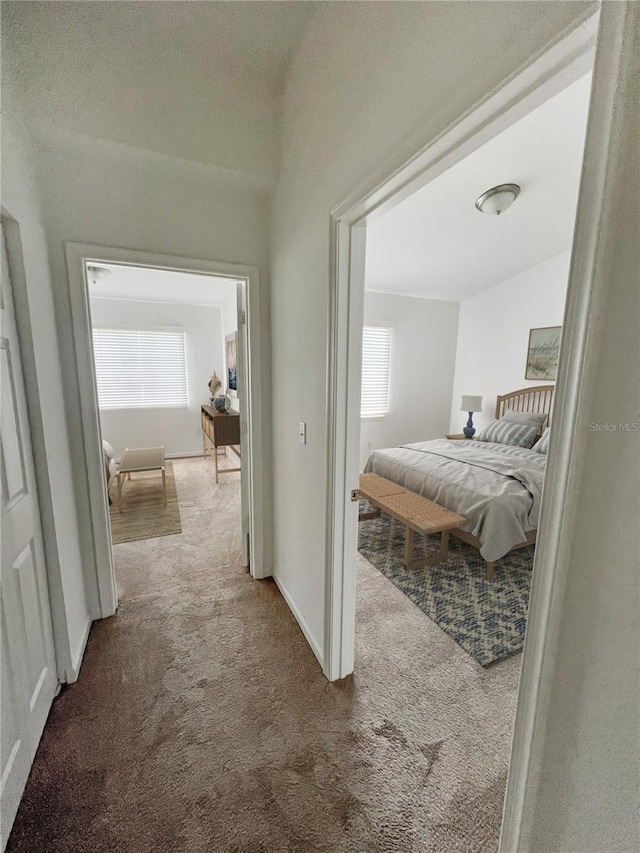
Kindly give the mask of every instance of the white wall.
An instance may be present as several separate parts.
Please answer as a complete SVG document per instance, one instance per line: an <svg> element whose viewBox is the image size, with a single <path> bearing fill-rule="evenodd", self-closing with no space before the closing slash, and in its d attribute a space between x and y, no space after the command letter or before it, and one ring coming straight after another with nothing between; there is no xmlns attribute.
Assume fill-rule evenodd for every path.
<svg viewBox="0 0 640 853"><path fill-rule="evenodd" d="M329 212L394 153L397 165L434 137L562 31L570 21L583 14L589 4L566 2L546 3L543 15L537 2L499 3L321 3L293 59L284 98L281 171L272 218L272 346L273 350L275 577L286 591L318 655L323 646L324 622L326 507L326 353L328 329ZM298 421L308 421L307 446L298 444Z"/></svg>
<svg viewBox="0 0 640 853"><path fill-rule="evenodd" d="M37 140L38 180L43 202L43 221L47 238L64 383L64 398L73 461L72 470L80 517L79 521L85 563L92 566L93 552L87 481L82 452L83 436L72 327L69 289L64 246L69 241L258 266L260 273L260 306L263 316L261 365L263 386L268 390L270 379L267 240L269 196L241 174L203 166L99 140L67 135ZM263 454L267 469L265 480L265 565L271 565L271 533L270 418L270 393L263 394L264 417Z"/></svg>
<svg viewBox="0 0 640 853"><path fill-rule="evenodd" d="M163 329L179 329L185 332L185 340L188 398L188 408L140 409L107 409L100 412L103 437L111 443L118 459L126 447L164 445L167 456L202 452L200 406L209 401L208 382L214 370L220 378L224 376L222 321L222 310L218 307L104 298L91 298L92 323L94 328ZM229 284L229 290L234 291L234 286Z"/></svg>
<svg viewBox="0 0 640 853"><path fill-rule="evenodd" d="M448 429L455 360L458 316L458 303L408 297L367 291L365 295L364 324L387 323L392 324L391 380L389 413L383 418L361 419L361 466L363 467L372 451L379 448L441 437Z"/></svg>
<svg viewBox="0 0 640 853"><path fill-rule="evenodd" d="M562 325L570 259L570 252L565 252L461 302L454 383L450 417L450 432L461 432L468 416L460 412L460 396L465 395L479 395L483 397L483 411L474 415L473 420L477 430L485 425L494 417L496 396L522 388L549 383L538 380L525 380L525 368L530 328Z"/></svg>
<svg viewBox="0 0 640 853"><path fill-rule="evenodd" d="M34 142L31 164L41 201L41 217L29 200L31 190L23 177L25 141L9 141L22 119L21 109L5 109L15 87L3 76L3 202L11 214L24 221L33 293L34 339L42 359L43 431L47 438L47 463L51 469L51 488L57 497L52 510L59 512L57 541L67 582L65 605L71 614L72 648L77 661L81 655L88 610L83 579L98 595L94 580L94 555L78 383L76 371L64 242L78 242L258 266L260 273L260 306L263 318L261 357L264 417L262 454L265 461L264 495L265 565L272 563L271 525L270 368L268 285L268 227L269 193L253 176L213 166L203 166L135 148L64 133L41 136L37 126L28 128Z"/></svg>
<svg viewBox="0 0 640 853"><path fill-rule="evenodd" d="M514 835L503 836L502 853L636 853L640 848L640 674L638 651L640 647L640 381L640 170L638 140L640 133L640 5L605 3L602 11L604 43L594 73L593 111L586 146L583 195L578 208L575 255L567 306L577 330L583 326L583 307L590 307L583 367L577 388L562 371L559 378L571 396L566 421L576 423L563 444L551 445L548 465L568 472L568 486L543 507L541 526L547 525L546 511L563 514L544 648L527 636L514 740L514 754L523 773L509 778L506 815L522 801L523 815L519 844L513 844ZM548 585L541 562L540 584L533 587L529 624L547 612ZM625 14L628 21L618 86L607 86L605 81L616 69L619 46L613 24ZM585 294L592 281L594 287L588 304ZM605 428L629 423L629 430ZM601 200L598 189L601 180L606 187ZM608 129L610 108L613 113L612 133Z"/></svg>
<svg viewBox="0 0 640 853"><path fill-rule="evenodd" d="M28 134L22 123L9 82L4 75L2 83L2 210L17 221L17 226L6 233L16 307L23 345L22 359L29 402L29 413L34 455L38 463L38 489L51 597L57 614L67 621L66 630L60 620L54 623L57 659L61 677L74 678L79 668L90 619L90 607L85 594L85 580L97 592L85 568L80 543L78 515L72 477L73 458L63 394L63 381L45 236L39 198L33 174L34 155ZM20 264L20 255L24 265L23 270L15 270L13 264Z"/></svg>

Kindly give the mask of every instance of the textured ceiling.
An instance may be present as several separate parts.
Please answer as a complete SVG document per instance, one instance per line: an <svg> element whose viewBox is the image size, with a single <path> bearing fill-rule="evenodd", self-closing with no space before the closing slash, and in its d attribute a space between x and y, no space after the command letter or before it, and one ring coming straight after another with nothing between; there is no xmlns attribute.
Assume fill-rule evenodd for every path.
<svg viewBox="0 0 640 853"><path fill-rule="evenodd" d="M277 166L277 128L282 90L289 62L315 4L300 2L107 2L10 2L2 4L4 64L20 89L27 119L42 132L53 129L107 140L189 160L272 178Z"/></svg>

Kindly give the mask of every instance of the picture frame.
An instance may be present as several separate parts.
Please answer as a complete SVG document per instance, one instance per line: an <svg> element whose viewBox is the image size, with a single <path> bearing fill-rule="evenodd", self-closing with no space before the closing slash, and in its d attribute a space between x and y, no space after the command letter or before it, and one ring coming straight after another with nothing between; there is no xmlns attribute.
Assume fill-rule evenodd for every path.
<svg viewBox="0 0 640 853"><path fill-rule="evenodd" d="M544 381L556 381L562 326L557 326L551 327L530 328L524 379Z"/></svg>
<svg viewBox="0 0 640 853"><path fill-rule="evenodd" d="M237 366L237 331L225 337L225 348L227 387L227 394L231 397L238 397Z"/></svg>

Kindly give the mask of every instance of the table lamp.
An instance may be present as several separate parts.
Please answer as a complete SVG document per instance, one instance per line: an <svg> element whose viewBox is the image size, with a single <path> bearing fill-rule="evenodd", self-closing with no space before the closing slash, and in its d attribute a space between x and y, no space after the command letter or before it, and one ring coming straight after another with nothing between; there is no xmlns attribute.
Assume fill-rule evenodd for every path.
<svg viewBox="0 0 640 853"><path fill-rule="evenodd" d="M461 411L468 412L469 417L466 425L463 429L464 434L468 439L472 438L475 432L472 419L472 414L482 410L482 396L463 395L461 401Z"/></svg>

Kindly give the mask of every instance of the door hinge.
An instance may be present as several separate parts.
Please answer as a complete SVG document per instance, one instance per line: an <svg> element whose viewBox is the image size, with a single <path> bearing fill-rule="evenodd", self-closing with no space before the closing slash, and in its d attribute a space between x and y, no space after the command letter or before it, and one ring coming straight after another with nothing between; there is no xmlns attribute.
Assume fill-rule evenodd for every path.
<svg viewBox="0 0 640 853"><path fill-rule="evenodd" d="M240 310L238 313L238 321L241 325L245 325L246 323L246 314L245 310Z"/></svg>
<svg viewBox="0 0 640 853"><path fill-rule="evenodd" d="M353 489L352 491L351 489L351 502L358 502L360 499L360 494L358 490L357 489Z"/></svg>

